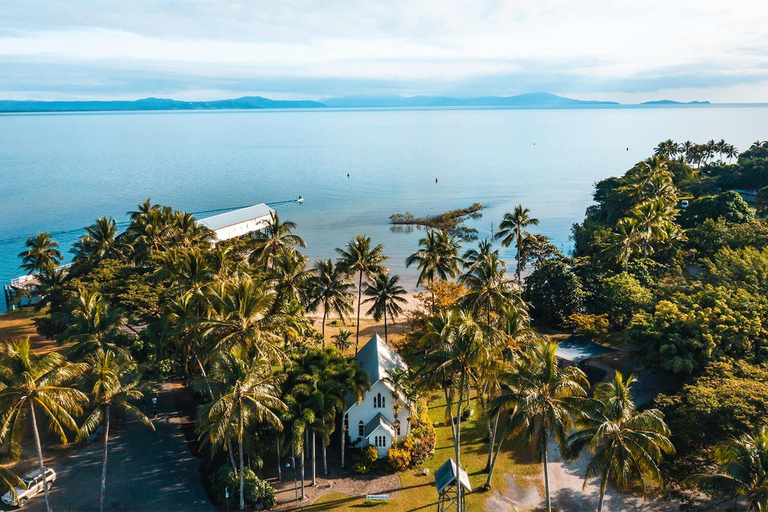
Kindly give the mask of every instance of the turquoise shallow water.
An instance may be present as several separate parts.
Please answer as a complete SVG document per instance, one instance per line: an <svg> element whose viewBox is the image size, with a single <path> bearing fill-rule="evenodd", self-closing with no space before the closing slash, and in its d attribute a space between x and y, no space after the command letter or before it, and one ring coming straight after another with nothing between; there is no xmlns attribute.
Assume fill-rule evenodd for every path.
<svg viewBox="0 0 768 512"><path fill-rule="evenodd" d="M67 250L82 228L100 215L111 215L124 222L127 212L146 199L194 212L305 197L304 205L280 204L281 216L299 223L298 233L308 242L307 255L312 259L334 256L333 249L361 232L386 246L391 268L412 283L416 272L404 269L404 258L416 248L421 232L394 232L387 221L391 213L409 211L416 215L432 214L480 202L487 207L482 218L471 223L485 233L519 202L528 207L542 221L538 229L564 250L570 249L569 233L571 224L580 220L590 202L593 182L622 172L651 152L656 143L664 139L703 141L723 138L743 149L756 139L768 139L768 108L750 107L525 110L415 109L233 111L0 115L0 283L19 275L17 256L25 238L40 230L59 232L57 238Z"/></svg>

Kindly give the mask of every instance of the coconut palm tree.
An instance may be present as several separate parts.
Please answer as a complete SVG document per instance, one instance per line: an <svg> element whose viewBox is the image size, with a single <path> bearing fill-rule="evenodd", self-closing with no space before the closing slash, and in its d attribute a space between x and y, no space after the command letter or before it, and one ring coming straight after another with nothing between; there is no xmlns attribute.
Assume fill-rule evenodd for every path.
<svg viewBox="0 0 768 512"><path fill-rule="evenodd" d="M440 313L436 318L429 322L426 331L420 335L420 345L428 347L424 359L422 374L427 381L442 387L446 401L446 409L454 443L454 451L457 467L461 468L461 418L465 407L468 403L470 387L478 379L479 363L490 359L494 346L498 346L499 340L495 337L495 333L486 329L475 321L471 314L464 312L450 311ZM457 503L463 503L461 496L463 492L458 485ZM454 412L454 397L457 397L456 408Z"/></svg>
<svg viewBox="0 0 768 512"><path fill-rule="evenodd" d="M308 294L309 298L308 309L313 312L322 306L323 312L321 330L323 340L322 344L325 349L325 329L328 312L335 312L343 322L345 314L351 314L354 310L352 306L352 282L340 268L330 259L316 261L314 268L314 274L308 281L309 290Z"/></svg>
<svg viewBox="0 0 768 512"><path fill-rule="evenodd" d="M493 312L502 312L508 303L520 303L520 295L511 285L506 276L506 266L499 256L498 251L493 251L480 257L466 273L460 276L458 282L466 287L468 291L459 301L462 307L471 311L476 315L484 315L486 324L490 324Z"/></svg>
<svg viewBox="0 0 768 512"><path fill-rule="evenodd" d="M175 245L186 248L196 246L207 245L215 239L215 232L207 227L198 223L198 222L191 213L179 211L175 211L170 222L171 236Z"/></svg>
<svg viewBox="0 0 768 512"><path fill-rule="evenodd" d="M303 305L307 303L307 296L308 284L315 274L314 269L307 269L307 258L297 251L290 249L282 248L272 259L272 266L268 275L271 280L276 296L275 307L294 300Z"/></svg>
<svg viewBox="0 0 768 512"><path fill-rule="evenodd" d="M417 286L421 286L424 282L431 281L437 278L444 280L455 277L458 272L461 261L459 254L460 246L457 240L446 230L437 230L433 229L428 231L426 237L419 239L419 249L406 258L406 267L416 264L420 271L417 281Z"/></svg>
<svg viewBox="0 0 768 512"><path fill-rule="evenodd" d="M206 354L212 354L221 348L225 348L240 344L244 345L261 357L273 361L281 361L286 358L279 344L281 340L275 332L279 325L278 316L272 312L275 295L264 283L243 275L231 282L214 287L209 287L208 297L212 308L211 318L201 323L207 346Z"/></svg>
<svg viewBox="0 0 768 512"><path fill-rule="evenodd" d="M747 510L751 512L760 512L768 510L768 426L763 426L754 434L745 434L739 438L724 442L717 446L713 452L713 457L718 469L715 474L698 474L688 478L687 483L695 485L704 491L713 492L729 497L745 496L747 500Z"/></svg>
<svg viewBox="0 0 768 512"><path fill-rule="evenodd" d="M110 306L99 292L80 288L75 298L75 306L71 313L72 321L61 336L64 340L75 343L68 352L71 359L80 360L99 347L119 352L125 352L118 344L119 339L124 336L122 329L126 322L121 312Z"/></svg>
<svg viewBox="0 0 768 512"><path fill-rule="evenodd" d="M352 346L350 339L353 333L345 329L341 329L337 334L333 336L334 339L333 344L337 349L342 354Z"/></svg>
<svg viewBox="0 0 768 512"><path fill-rule="evenodd" d="M122 257L121 248L117 238L118 231L116 222L113 217L102 217L97 219L94 224L85 228L86 232L74 245L72 251L75 254L74 261L79 262L87 262L93 265L104 259L117 259Z"/></svg>
<svg viewBox="0 0 768 512"><path fill-rule="evenodd" d="M516 250L516 274L518 283L521 283L521 274L522 270L521 259L521 251L524 239L527 234L524 228L528 226L539 226L539 220L535 218L530 217L530 209L517 205L512 213L505 213L504 217L499 226L499 231L495 234L495 239L500 240L503 247L508 247L515 242Z"/></svg>
<svg viewBox="0 0 768 512"><path fill-rule="evenodd" d="M272 373L269 361L260 357L251 357L247 346L235 343L229 350L222 351L212 363L208 378L204 380L205 386L213 390L215 399L200 408L199 415L200 420L198 430L201 438L206 437L214 448L222 446L233 438L238 442L239 458L238 472L240 483L239 508L243 510L245 506L244 491L244 474L245 464L243 450L245 432L251 425L264 424L280 432L283 426L276 412L286 411L286 406L279 397L278 378Z"/></svg>
<svg viewBox="0 0 768 512"><path fill-rule="evenodd" d="M548 468L548 446L551 438L559 445L561 452L565 452L567 436L573 424L573 415L578 411L589 384L586 375L576 366L560 367L556 354L558 343L551 341L542 341L522 353L522 360L516 371L507 375L500 394L494 401L494 409L510 412L513 420L518 422L528 441L535 446L539 460L543 464L547 511L551 512L551 504Z"/></svg>
<svg viewBox="0 0 768 512"><path fill-rule="evenodd" d="M610 236L605 246L601 248L601 256L623 268L626 268L632 258L636 255L640 253L640 242L638 230L638 223L636 219L630 217L626 217L621 219L617 222L615 230Z"/></svg>
<svg viewBox="0 0 768 512"><path fill-rule="evenodd" d="M259 263L269 270L272 266L273 260L282 249L293 249L296 247L306 247L306 242L299 236L292 233L298 226L292 221L280 222L278 211L273 211L266 227L252 235L253 239L252 247L253 251L249 259L251 263Z"/></svg>
<svg viewBox="0 0 768 512"><path fill-rule="evenodd" d="M25 485L22 479L12 471L4 467L0 466L0 492L4 493L8 490L16 500L18 497L16 492L16 488L20 488Z"/></svg>
<svg viewBox="0 0 768 512"><path fill-rule="evenodd" d="M37 418L38 411L48 420L49 430L59 438L63 443L67 442L66 430L77 431L77 426L74 417L80 415L89 398L75 387L74 383L87 367L84 363L72 363L67 361L64 356L57 352L51 352L42 357L32 354L29 339L23 339L0 346L0 439L0 443L6 443L11 457L15 459L21 455L21 443L30 422L37 452L38 466L43 476L43 486L47 511L51 511L48 488L44 466L42 449Z"/></svg>
<svg viewBox="0 0 768 512"><path fill-rule="evenodd" d="M363 287L363 278L372 279L377 275L388 272L382 263L389 258L383 254L384 246L380 244L372 246L371 237L357 235L352 241L348 242L345 249L337 248L336 251L339 255L337 262L344 271L349 274L358 274L358 296L355 353L356 355L359 349L360 315Z"/></svg>
<svg viewBox="0 0 768 512"><path fill-rule="evenodd" d="M498 256L498 250L493 250L493 244L491 240L485 239L479 242L477 248L468 249L462 256L462 265L464 269L469 269L485 256L493 252L495 252Z"/></svg>
<svg viewBox="0 0 768 512"><path fill-rule="evenodd" d="M27 239L25 243L26 250L17 255L22 259L21 267L30 274L41 271L47 264L59 265L62 259L62 255L58 248L59 246L58 242L53 239L49 233L41 232L36 235Z"/></svg>
<svg viewBox="0 0 768 512"><path fill-rule="evenodd" d="M130 212L131 222L125 233L125 237L128 255L133 262L140 265L144 265L150 257L162 249L167 247L173 236L172 221L173 213L171 208L156 205L150 206L147 200L139 206L138 212Z"/></svg>
<svg viewBox="0 0 768 512"><path fill-rule="evenodd" d="M372 284L368 282L364 293L368 298L363 302L372 304L366 314L372 315L375 321L380 321L383 317L384 323L385 341L388 341L388 318L393 320L399 316L402 312L401 304L406 304L407 300L405 299L406 291L403 287L399 285L399 276L395 275L379 274L374 279Z"/></svg>
<svg viewBox="0 0 768 512"><path fill-rule="evenodd" d="M143 394L138 388L140 383L135 364L129 359L125 359L110 350L99 348L95 352L89 355L86 359L89 369L83 376L83 386L89 390L92 403L94 408L90 415L85 419L78 433L78 440L82 441L96 431L99 426L104 425L100 504L101 511L105 511L108 450L110 427L110 417L112 412L119 412L136 419L154 430L154 426L149 418L130 402L141 399Z"/></svg>
<svg viewBox="0 0 768 512"><path fill-rule="evenodd" d="M664 454L675 451L668 437L670 433L659 409L637 410L630 389L636 378L631 375L625 380L621 373L617 372L612 381L598 384L594 394L594 399L584 402L581 414L576 417L577 430L568 437L567 458L576 459L587 449L592 455L585 472L585 483L592 478L600 478L600 492L598 512L602 511L607 483L613 480L622 491L633 481L641 481L644 492L649 483L663 481L659 465Z"/></svg>

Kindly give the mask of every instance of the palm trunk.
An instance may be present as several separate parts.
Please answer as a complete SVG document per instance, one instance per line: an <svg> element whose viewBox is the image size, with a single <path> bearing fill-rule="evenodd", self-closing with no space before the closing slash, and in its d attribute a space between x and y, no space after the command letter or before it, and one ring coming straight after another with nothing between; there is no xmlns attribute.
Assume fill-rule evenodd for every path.
<svg viewBox="0 0 768 512"><path fill-rule="evenodd" d="M459 387L459 395L458 408L456 420L455 452L457 471L457 512L461 512L464 510L462 497L463 493L460 476L461 469L460 446L461 422L464 394L464 376L461 377Z"/></svg>
<svg viewBox="0 0 768 512"><path fill-rule="evenodd" d="M241 422L240 431L240 442L238 443L239 447L239 458L240 464L239 485L240 487L239 492L239 509L242 510L245 508L244 491L244 462L243 449L242 428L242 424Z"/></svg>
<svg viewBox="0 0 768 512"><path fill-rule="evenodd" d="M343 416L342 421L342 426L340 430L341 432L341 462L340 467L343 469L345 465L345 445L346 437L345 424L345 420Z"/></svg>
<svg viewBox="0 0 768 512"><path fill-rule="evenodd" d="M487 428L489 436L489 448L486 466L485 469L486 471L490 470L494 449L497 430L500 414L500 412L496 414L495 420L491 420L491 416L488 416L487 423Z"/></svg>
<svg viewBox="0 0 768 512"><path fill-rule="evenodd" d="M311 456L312 460L312 486L316 488L316 432L314 428L312 431L312 452Z"/></svg>
<svg viewBox="0 0 768 512"><path fill-rule="evenodd" d="M214 395L210 384L207 379L207 374L203 365L196 352L193 351L194 356L199 367L202 375L206 383L207 388L211 399L214 399Z"/></svg>
<svg viewBox="0 0 768 512"><path fill-rule="evenodd" d="M362 269L359 274L358 295L357 315L356 336L356 343L355 356L357 355L359 348L359 343L360 321L361 300L362 288L362 280L363 274Z"/></svg>
<svg viewBox="0 0 768 512"><path fill-rule="evenodd" d="M53 512L50 503L49 494L45 471L40 438L36 418L34 406L31 400L29 403L35 438L39 468L41 472L46 506L47 512Z"/></svg>
<svg viewBox="0 0 768 512"><path fill-rule="evenodd" d="M282 467L280 453L280 439L278 436L276 443L277 461L278 477L278 481L282 482Z"/></svg>
<svg viewBox="0 0 768 512"><path fill-rule="evenodd" d="M231 437L227 436L227 449L229 456L230 463L236 476L238 475L238 471L236 463L234 457L231 441Z"/></svg>
<svg viewBox="0 0 768 512"><path fill-rule="evenodd" d="M327 462L327 446L325 442L321 443L322 451L323 463L324 475L326 476L329 474Z"/></svg>
<svg viewBox="0 0 768 512"><path fill-rule="evenodd" d="M106 482L108 455L108 442L110 426L110 405L108 402L105 406L105 429L103 443L103 457L101 483L100 508L101 512L105 512Z"/></svg>
<svg viewBox="0 0 768 512"><path fill-rule="evenodd" d="M305 464L304 455L306 444L302 448L300 457L301 463L301 500L303 501L305 498Z"/></svg>
<svg viewBox="0 0 768 512"><path fill-rule="evenodd" d="M509 421L505 427L505 428L499 441L496 446L495 452L492 458L485 486L487 489L491 489L491 483L496 462L504 441L509 431L510 425Z"/></svg>
<svg viewBox="0 0 768 512"><path fill-rule="evenodd" d="M545 486L546 504L546 508L547 512L551 512L551 503L549 482L548 471L548 442L546 428L543 434L543 454L542 452L544 475Z"/></svg>
<svg viewBox="0 0 768 512"><path fill-rule="evenodd" d="M385 338L385 342L389 343L388 342L388 338L387 319L387 315L386 306L384 309L384 324Z"/></svg>
<svg viewBox="0 0 768 512"><path fill-rule="evenodd" d="M327 312L326 308L324 306L323 313L321 330L322 336L322 349L325 350L326 346L325 332L325 328Z"/></svg>
<svg viewBox="0 0 768 512"><path fill-rule="evenodd" d="M598 512L601 512L603 507L604 499L605 494L607 486L610 468L607 464L603 472L600 489L600 493L598 505Z"/></svg>

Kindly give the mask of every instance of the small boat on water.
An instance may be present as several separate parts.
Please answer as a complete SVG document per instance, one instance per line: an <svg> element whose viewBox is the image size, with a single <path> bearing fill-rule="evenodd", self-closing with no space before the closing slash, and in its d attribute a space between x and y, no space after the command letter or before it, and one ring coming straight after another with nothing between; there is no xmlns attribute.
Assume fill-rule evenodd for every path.
<svg viewBox="0 0 768 512"><path fill-rule="evenodd" d="M296 198L295 201L297 203L303 203L304 200L302 196L298 196L297 200Z"/></svg>

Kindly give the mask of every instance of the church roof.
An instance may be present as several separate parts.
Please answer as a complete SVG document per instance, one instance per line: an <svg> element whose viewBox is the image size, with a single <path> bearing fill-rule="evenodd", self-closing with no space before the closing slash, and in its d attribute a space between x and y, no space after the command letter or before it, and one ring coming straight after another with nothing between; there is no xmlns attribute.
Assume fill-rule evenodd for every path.
<svg viewBox="0 0 768 512"><path fill-rule="evenodd" d="M401 357L376 333L371 339L358 353L355 357L362 367L368 374L372 385L388 376L390 371L395 368L406 370L407 366Z"/></svg>
<svg viewBox="0 0 768 512"><path fill-rule="evenodd" d="M365 427L365 437L369 436L380 426L390 434L390 436L395 436L395 428L393 424L382 415L382 413L378 413Z"/></svg>

